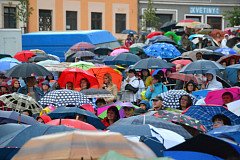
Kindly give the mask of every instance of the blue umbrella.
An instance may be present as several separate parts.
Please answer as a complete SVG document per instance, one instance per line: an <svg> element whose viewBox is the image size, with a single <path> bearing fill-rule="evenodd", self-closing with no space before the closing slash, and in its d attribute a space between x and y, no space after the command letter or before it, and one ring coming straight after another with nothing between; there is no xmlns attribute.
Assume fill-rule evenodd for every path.
<svg viewBox="0 0 240 160"><path fill-rule="evenodd" d="M198 90L193 92L192 91L192 95L196 97L198 100L206 97L208 92L211 90Z"/></svg>
<svg viewBox="0 0 240 160"><path fill-rule="evenodd" d="M180 56L181 54L176 48L176 47L171 44L167 43L155 43L153 44L148 47L144 49L144 51L148 56L155 57L160 57L164 59L166 59L164 58L170 59Z"/></svg>
<svg viewBox="0 0 240 160"><path fill-rule="evenodd" d="M12 148L0 148L0 151L1 159L7 160L11 160L16 153L21 149L19 148L14 148L16 147Z"/></svg>
<svg viewBox="0 0 240 160"><path fill-rule="evenodd" d="M0 71L6 71L19 64L21 63L19 62L18 64L18 62L4 61L0 61Z"/></svg>
<svg viewBox="0 0 240 160"><path fill-rule="evenodd" d="M237 73L239 69L240 71L240 64L234 64L236 65L231 65L226 67L225 71L227 75L227 79L233 84L235 84L237 81Z"/></svg>
<svg viewBox="0 0 240 160"><path fill-rule="evenodd" d="M223 53L225 55L233 54L237 54L237 51L233 50L235 49L229 48L220 48L213 51L216 52Z"/></svg>
<svg viewBox="0 0 240 160"><path fill-rule="evenodd" d="M16 132L20 132L20 131L25 129L26 128L30 126L25 124L7 123L9 124L6 124L0 125L1 132L0 133L0 137L2 137L10 134Z"/></svg>
<svg viewBox="0 0 240 160"><path fill-rule="evenodd" d="M137 32L133 30L127 29L129 30L124 30L120 33L125 34L137 34Z"/></svg>
<svg viewBox="0 0 240 160"><path fill-rule="evenodd" d="M212 117L218 114L222 114L228 117L231 121L232 125L235 125L240 124L240 117L239 117L231 112L225 108L221 106L191 106L184 114L189 116L198 120L209 130L211 130L213 125L212 121Z"/></svg>
<svg viewBox="0 0 240 160"><path fill-rule="evenodd" d="M14 58L6 57L1 59L0 58L0 62L14 62L20 64L21 62Z"/></svg>
<svg viewBox="0 0 240 160"><path fill-rule="evenodd" d="M208 134L216 137L222 138L226 138L234 141L239 144L240 144L240 125L236 125L234 126L224 126L217 128L214 129L208 132Z"/></svg>
<svg viewBox="0 0 240 160"><path fill-rule="evenodd" d="M128 65L132 65L134 64L140 60L142 59L138 56L134 54L130 53L123 53L116 56L116 57L112 59L113 64L117 65L118 64L125 65L130 66Z"/></svg>
<svg viewBox="0 0 240 160"><path fill-rule="evenodd" d="M0 111L0 124L13 123L22 123L32 125L36 124L38 122L35 119L29 116L24 115L14 111Z"/></svg>
<svg viewBox="0 0 240 160"><path fill-rule="evenodd" d="M140 142L144 143L145 144L155 153L157 157L163 157L163 155L162 151L166 149L162 143L155 137L141 136L140 138Z"/></svg>
<svg viewBox="0 0 240 160"><path fill-rule="evenodd" d="M87 123L88 123L94 126L99 129L105 129L105 127L97 116L91 112L81 109L77 107L60 107L49 113L49 116L53 119L62 119L71 118L75 119L77 114L86 116Z"/></svg>
<svg viewBox="0 0 240 160"><path fill-rule="evenodd" d="M174 64L166 62L167 61L157 58L145 58L147 59L143 59L137 62L133 67L133 69L156 69L171 68L175 65Z"/></svg>
<svg viewBox="0 0 240 160"><path fill-rule="evenodd" d="M195 38L203 38L205 36L202 34L192 34L194 35L190 35L188 39L191 40L193 40Z"/></svg>
<svg viewBox="0 0 240 160"><path fill-rule="evenodd" d="M103 59L103 63L107 65L113 65L113 63L114 65L113 60L116 56L108 56Z"/></svg>

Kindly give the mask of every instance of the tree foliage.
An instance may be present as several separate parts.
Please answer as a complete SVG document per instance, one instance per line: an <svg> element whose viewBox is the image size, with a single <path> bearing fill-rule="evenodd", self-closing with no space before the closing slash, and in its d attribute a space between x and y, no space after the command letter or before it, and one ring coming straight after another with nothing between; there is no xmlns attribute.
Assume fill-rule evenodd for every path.
<svg viewBox="0 0 240 160"><path fill-rule="evenodd" d="M234 7L233 10L229 11L226 11L224 14L225 18L224 19L228 20L230 24L228 25L231 27L235 26L239 26L240 24L240 7Z"/></svg>

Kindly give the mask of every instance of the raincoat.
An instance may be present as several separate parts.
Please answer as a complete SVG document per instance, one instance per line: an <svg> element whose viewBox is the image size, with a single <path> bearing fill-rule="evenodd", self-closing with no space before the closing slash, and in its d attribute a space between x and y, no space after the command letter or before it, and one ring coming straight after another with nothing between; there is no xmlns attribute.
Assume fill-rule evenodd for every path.
<svg viewBox="0 0 240 160"><path fill-rule="evenodd" d="M214 70L210 70L205 73L208 74L206 73L211 74L213 75L213 79L211 81L207 81L206 88L207 89L222 89L223 88L222 83L216 80L216 71Z"/></svg>
<svg viewBox="0 0 240 160"><path fill-rule="evenodd" d="M126 85L129 84L136 88L139 88L140 82L140 81L137 77L133 76L132 78L127 77L128 80L129 78L129 82L126 81L126 78L122 84L121 89L121 90L123 93L122 97L122 101L132 102L136 102L137 101L137 97L138 91L135 95L134 93L130 91L126 91L125 88Z"/></svg>

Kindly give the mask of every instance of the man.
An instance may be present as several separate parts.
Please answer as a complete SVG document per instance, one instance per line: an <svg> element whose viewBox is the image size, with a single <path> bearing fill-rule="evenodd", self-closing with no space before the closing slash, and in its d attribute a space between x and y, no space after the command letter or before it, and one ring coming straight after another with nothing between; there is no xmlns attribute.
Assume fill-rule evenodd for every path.
<svg viewBox="0 0 240 160"><path fill-rule="evenodd" d="M177 90L183 89L184 84L183 81L179 80L176 80L176 85L174 89ZM176 67L176 72L178 72L182 69L184 65L180 64L177 64Z"/></svg>
<svg viewBox="0 0 240 160"><path fill-rule="evenodd" d="M196 59L198 60L202 60L203 59L202 56L203 54L201 52L197 52L196 55Z"/></svg>
<svg viewBox="0 0 240 160"><path fill-rule="evenodd" d="M152 110L155 111L162 110L163 108L163 98L160 96L156 96L156 97L152 99L153 104L152 102L153 107Z"/></svg>
<svg viewBox="0 0 240 160"><path fill-rule="evenodd" d="M230 92L226 92L222 94L223 105L227 105L226 104L234 101L233 94Z"/></svg>
<svg viewBox="0 0 240 160"><path fill-rule="evenodd" d="M210 70L206 72L206 76L207 80L205 85L204 83L202 86L202 89L221 89L223 88L222 83L216 80L216 71L214 70Z"/></svg>

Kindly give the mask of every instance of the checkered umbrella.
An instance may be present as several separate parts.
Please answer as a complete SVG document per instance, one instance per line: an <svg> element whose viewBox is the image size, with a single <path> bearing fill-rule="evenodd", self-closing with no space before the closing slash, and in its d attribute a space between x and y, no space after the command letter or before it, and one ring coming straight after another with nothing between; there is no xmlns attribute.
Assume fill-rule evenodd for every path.
<svg viewBox="0 0 240 160"><path fill-rule="evenodd" d="M191 98L193 102L194 105L197 101L196 97L195 97L192 95L183 90L170 90L168 91L160 94L160 95L163 99L163 105L166 107L175 108L179 108L180 106L179 100L182 95L189 95Z"/></svg>
<svg viewBox="0 0 240 160"><path fill-rule="evenodd" d="M0 101L1 101L5 104L4 108L9 109L11 109L17 111L22 111L27 109L32 111L33 114L38 113L42 110L42 106L37 103L32 97L23 94L17 93L13 93L11 94L7 94L0 96Z"/></svg>
<svg viewBox="0 0 240 160"><path fill-rule="evenodd" d="M55 90L48 93L39 101L40 104L45 105L49 105L51 104L57 107L72 105L76 106L80 106L84 104L91 104L90 100L84 95L81 93L76 91L64 89L62 90Z"/></svg>

